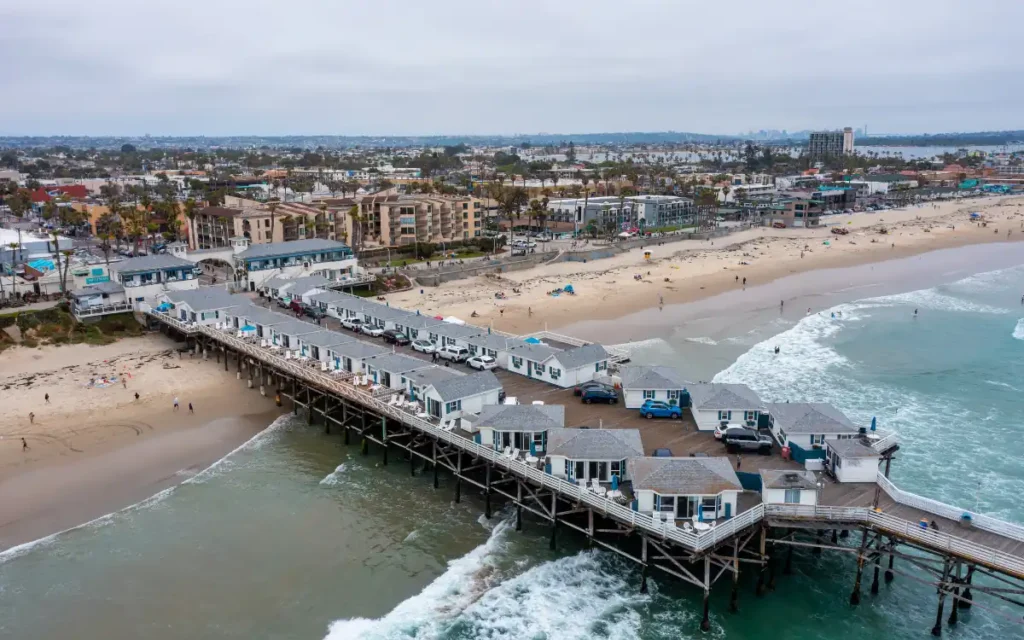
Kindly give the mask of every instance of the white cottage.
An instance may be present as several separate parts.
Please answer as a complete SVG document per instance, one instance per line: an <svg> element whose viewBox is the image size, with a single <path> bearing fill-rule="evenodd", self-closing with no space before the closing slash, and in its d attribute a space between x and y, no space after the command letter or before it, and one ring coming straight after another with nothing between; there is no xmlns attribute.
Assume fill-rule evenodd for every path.
<svg viewBox="0 0 1024 640"><path fill-rule="evenodd" d="M826 440L825 469L829 472L841 483L852 482L876 482L881 457L878 451L858 438L842 440Z"/></svg>
<svg viewBox="0 0 1024 640"><path fill-rule="evenodd" d="M680 397L690 384L676 368L664 366L628 366L620 369L625 407L631 409L638 409L648 400L662 401L674 405L679 405Z"/></svg>
<svg viewBox="0 0 1024 640"><path fill-rule="evenodd" d="M387 353L365 358L363 362L365 371L376 384L396 390L406 390L408 386L407 375L415 371L435 366L424 360L398 353Z"/></svg>
<svg viewBox="0 0 1024 640"><path fill-rule="evenodd" d="M756 427L763 403L754 391L744 384L714 383L702 383L688 385L691 403L690 409L699 430L713 430L717 425L737 424Z"/></svg>
<svg viewBox="0 0 1024 640"><path fill-rule="evenodd" d="M762 488L762 500L764 504L781 504L811 506L817 506L821 486L813 472L805 470L790 470L762 469L760 473Z"/></svg>
<svg viewBox="0 0 1024 640"><path fill-rule="evenodd" d="M248 307L237 307L230 312L235 316L231 319L236 322L236 327L241 328L245 326L255 327L255 336L262 338L271 339L271 327L281 324L293 322L295 318L282 314L276 313L264 308L253 305Z"/></svg>
<svg viewBox="0 0 1024 640"><path fill-rule="evenodd" d="M641 456L644 452L639 429L594 429L562 428L549 430L547 436L547 457L545 469L549 474L575 482L582 480L588 482L595 478L600 482L619 482L630 479L630 472L627 468L627 460Z"/></svg>
<svg viewBox="0 0 1024 640"><path fill-rule="evenodd" d="M766 405L771 432L781 446L787 446L795 451L800 450L800 454L794 455L795 459L806 458L805 465L812 470L820 470L823 450L826 440L852 439L858 436L859 429L840 411L828 403L770 403ZM813 452L808 455L801 452Z"/></svg>
<svg viewBox="0 0 1024 640"><path fill-rule="evenodd" d="M415 340L427 337L427 329L441 324L442 321L430 316L426 316L421 314L410 314L402 319L395 319L395 329L403 333L411 340Z"/></svg>
<svg viewBox="0 0 1024 640"><path fill-rule="evenodd" d="M351 337L337 332L326 330L321 330L316 332L298 336L298 347L300 355L333 365L329 355L330 348L356 340Z"/></svg>
<svg viewBox="0 0 1024 640"><path fill-rule="evenodd" d="M432 383L424 389L423 394L426 404L426 411L433 417L442 421L461 417L465 414L479 414L484 406L497 404L503 387L494 374L489 371L483 371L455 378L450 378Z"/></svg>
<svg viewBox="0 0 1024 640"><path fill-rule="evenodd" d="M502 334L485 332L477 335L466 337L464 341L471 355L485 355L494 358L499 368L508 369L509 363L509 353L514 349L526 343L518 338L511 338Z"/></svg>
<svg viewBox="0 0 1024 640"><path fill-rule="evenodd" d="M270 338L271 344L289 350L298 350L300 346L299 343L299 337L305 335L315 333L321 331L320 327L314 324L295 319L271 326L270 329Z"/></svg>
<svg viewBox="0 0 1024 640"><path fill-rule="evenodd" d="M660 512L672 519L688 519L700 522L729 518L738 514L738 497L743 488L727 457L644 457L630 460L635 511L646 513Z"/></svg>
<svg viewBox="0 0 1024 640"><path fill-rule="evenodd" d="M470 431L474 432L474 440L499 451L511 448L529 452L533 456L544 456L546 449L547 433L550 429L563 428L565 423L565 407L561 405L502 405L485 406L478 417L473 418Z"/></svg>
<svg viewBox="0 0 1024 640"><path fill-rule="evenodd" d="M368 358L378 355L389 353L390 350L378 345L354 339L354 340L328 347L328 360L333 369L358 374L364 374L364 361Z"/></svg>
<svg viewBox="0 0 1024 640"><path fill-rule="evenodd" d="M548 345L527 343L510 351L508 370L564 388L571 387L594 379L594 376L607 370L610 356L602 345L590 344L566 350L559 350Z"/></svg>
<svg viewBox="0 0 1024 640"><path fill-rule="evenodd" d="M427 339L438 347L451 345L468 349L468 338L472 336L478 335L483 331L478 327L457 324L448 322L444 322L426 328L421 332L420 339Z"/></svg>
<svg viewBox="0 0 1024 640"><path fill-rule="evenodd" d="M449 379L463 377L465 374L454 368L431 365L426 368L413 371L405 375L408 384L406 392L410 400L415 400L419 401L424 399L424 394L427 388L433 385Z"/></svg>
<svg viewBox="0 0 1024 640"><path fill-rule="evenodd" d="M180 321L195 323L202 325L212 325L228 320L227 311L235 307L251 305L251 301L246 297L231 294L221 288L210 287L192 290L169 291L161 295L158 300L174 307L167 313Z"/></svg>
<svg viewBox="0 0 1024 640"><path fill-rule="evenodd" d="M190 261L167 254L159 254L133 258L116 262L110 263L110 280L122 285L126 292L126 298L138 308L142 304L156 306L158 297L165 292L171 290L193 290L199 288L198 267Z"/></svg>

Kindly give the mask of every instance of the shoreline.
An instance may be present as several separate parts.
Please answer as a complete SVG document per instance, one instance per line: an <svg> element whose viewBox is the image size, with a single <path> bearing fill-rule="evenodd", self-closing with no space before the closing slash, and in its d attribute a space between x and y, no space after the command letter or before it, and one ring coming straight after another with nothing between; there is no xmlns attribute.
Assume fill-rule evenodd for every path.
<svg viewBox="0 0 1024 640"><path fill-rule="evenodd" d="M790 275L876 263L970 245L1024 241L1024 196L1004 196L963 203L955 202L870 213L829 216L829 226L812 229L775 229L759 227L708 241L686 240L659 245L656 239L643 249L653 252L653 260L646 262L640 249L588 263L560 262L498 276L482 276L385 296L392 305L434 315L455 316L468 321L475 310L478 314L477 324L513 334L559 329L586 320L614 320L635 311L698 301L742 287L762 285ZM548 296L547 291L572 283L577 295ZM987 227L970 223L967 214L978 211L986 217ZM834 225L849 229L848 236L832 235ZM493 296L502 290L509 298L501 301ZM522 290L519 295L511 293L513 287ZM878 233L885 226L887 234Z"/></svg>
<svg viewBox="0 0 1024 640"><path fill-rule="evenodd" d="M163 337L150 335L104 346L75 349L60 347L26 351L30 359L18 375L1 380L20 411L8 411L0 422L0 505L4 505L0 528L0 552L68 530L138 504L204 471L264 430L282 412L269 398L240 397L246 390L233 375L218 368L215 363L184 359L176 366L177 355L167 356L167 347L175 344ZM129 358L133 375L127 387L91 388L75 384L117 359L122 364ZM43 404L33 425L23 418L25 408ZM25 357L26 353L7 355L6 364ZM40 396L49 389L52 401L48 408ZM74 365L59 366L78 357L91 360ZM143 389L143 399L134 401L134 388ZM181 409L173 411L172 398L179 397ZM23 451L20 438L25 437L30 449ZM188 403L194 404L196 414L188 414ZM95 392L95 402L82 398ZM20 382L19 392L10 391Z"/></svg>

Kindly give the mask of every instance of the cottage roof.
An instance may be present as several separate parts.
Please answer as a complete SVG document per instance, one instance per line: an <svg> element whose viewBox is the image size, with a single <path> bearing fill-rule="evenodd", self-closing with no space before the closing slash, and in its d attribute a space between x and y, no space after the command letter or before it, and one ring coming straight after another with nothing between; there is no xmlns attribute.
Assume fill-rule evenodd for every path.
<svg viewBox="0 0 1024 640"><path fill-rule="evenodd" d="M262 259L287 256L307 253L348 250L348 246L343 243L331 240L315 238L279 243L270 243L253 245L238 255L244 260Z"/></svg>
<svg viewBox="0 0 1024 640"><path fill-rule="evenodd" d="M423 329L441 324L443 322L431 316L411 314L409 316L396 321L404 327L411 329Z"/></svg>
<svg viewBox="0 0 1024 640"><path fill-rule="evenodd" d="M777 427L781 428L788 434L812 434L857 433L858 429L845 415L829 403L768 403L767 407Z"/></svg>
<svg viewBox="0 0 1024 640"><path fill-rule="evenodd" d="M629 366L621 368L622 385L624 389L669 390L677 390L685 388L690 384L676 368L664 366Z"/></svg>
<svg viewBox="0 0 1024 640"><path fill-rule="evenodd" d="M486 348L495 351L508 351L526 343L516 338L510 338L502 334L490 333L482 333L477 335L466 337L465 340L468 344L481 348Z"/></svg>
<svg viewBox="0 0 1024 640"><path fill-rule="evenodd" d="M429 333L454 339L467 338L471 336L477 335L485 330L481 328L469 325L461 325L449 322L444 322L428 327Z"/></svg>
<svg viewBox="0 0 1024 640"><path fill-rule="evenodd" d="M402 309L390 307L386 305L377 303L371 303L361 307L361 312L374 318L394 321L404 319L411 315L416 315Z"/></svg>
<svg viewBox="0 0 1024 640"><path fill-rule="evenodd" d="M559 455L572 459L617 460L644 455L639 429L594 429L560 428L548 430L548 455Z"/></svg>
<svg viewBox="0 0 1024 640"><path fill-rule="evenodd" d="M314 324L296 319L292 319L285 322L274 325L272 330L276 333L284 335L294 336L315 333L321 330L320 327Z"/></svg>
<svg viewBox="0 0 1024 640"><path fill-rule="evenodd" d="M489 371L482 371L455 378L451 378L434 383L431 386L444 402L448 402L477 395L496 390L500 390L502 386L495 375Z"/></svg>
<svg viewBox="0 0 1024 640"><path fill-rule="evenodd" d="M571 349L565 350L552 355L565 369L574 369L586 365L591 365L609 358L609 354L602 345L593 343Z"/></svg>
<svg viewBox="0 0 1024 640"><path fill-rule="evenodd" d="M661 494L692 495L709 495L728 490L742 490L742 486L728 459L724 457L641 457L629 461L633 490L651 490Z"/></svg>
<svg viewBox="0 0 1024 640"><path fill-rule="evenodd" d="M760 474L762 481L762 487L766 489L806 489L811 490L818 489L817 480L813 472L804 470L761 469Z"/></svg>
<svg viewBox="0 0 1024 640"><path fill-rule="evenodd" d="M561 405L489 405L484 407L474 424L498 430L536 431L565 427L565 407Z"/></svg>
<svg viewBox="0 0 1024 640"><path fill-rule="evenodd" d="M305 334L300 336L300 341L304 343L324 348L356 340L354 338L334 331L324 330L320 330L313 333Z"/></svg>
<svg viewBox="0 0 1024 640"><path fill-rule="evenodd" d="M269 278L263 283L260 288L263 289L275 289L279 288L283 284L290 281L290 279L280 275Z"/></svg>
<svg viewBox="0 0 1024 640"><path fill-rule="evenodd" d="M439 367L435 365L429 365L428 367L410 372L405 376L417 387L422 387L429 386L441 381L466 375L454 369L447 367Z"/></svg>
<svg viewBox="0 0 1024 640"><path fill-rule="evenodd" d="M388 352L388 350L380 346L359 340L353 340L330 347L331 351L338 355L354 359L360 360Z"/></svg>
<svg viewBox="0 0 1024 640"><path fill-rule="evenodd" d="M314 288L323 287L331 284L331 280L319 275L312 275L292 279L288 279L276 285L277 288L287 288L289 295L301 295Z"/></svg>
<svg viewBox="0 0 1024 640"><path fill-rule="evenodd" d="M364 364L390 373L402 373L433 366L429 362L413 357L396 353L386 353L370 357L365 359Z"/></svg>
<svg viewBox="0 0 1024 640"><path fill-rule="evenodd" d="M365 302L364 300L346 293L334 291L326 291L311 296L311 300L324 303L330 305L335 306L339 303L355 301Z"/></svg>
<svg viewBox="0 0 1024 640"><path fill-rule="evenodd" d="M110 264L112 271L123 274L153 271L163 269L172 269L177 268L191 270L196 266L192 262L169 254L156 254L128 259Z"/></svg>
<svg viewBox="0 0 1024 640"><path fill-rule="evenodd" d="M524 343L516 347L511 351L511 355L524 358L532 361L542 363L552 356L561 352L561 350L545 344L537 344L524 342Z"/></svg>
<svg viewBox="0 0 1024 640"><path fill-rule="evenodd" d="M758 410L763 404L757 394L746 385L742 384L722 383L704 383L702 384L692 384L687 387L691 397L691 405L698 410Z"/></svg>
<svg viewBox="0 0 1024 640"><path fill-rule="evenodd" d="M184 304L196 311L204 311L218 309L225 309L231 307L252 304L247 297L234 295L219 287L211 287L192 290L168 291L165 295L167 299L176 304Z"/></svg>
<svg viewBox="0 0 1024 640"><path fill-rule="evenodd" d="M879 452L864 443L859 439L826 439L826 446L836 452L840 458L875 458L880 457Z"/></svg>
<svg viewBox="0 0 1024 640"><path fill-rule="evenodd" d="M92 295L96 295L120 293L124 293L124 287L119 283L112 281L107 281L94 284L76 291L72 292L72 296L76 298Z"/></svg>
<svg viewBox="0 0 1024 640"><path fill-rule="evenodd" d="M235 308L233 315L243 318L249 321L268 326L280 324L292 321L295 319L285 315L276 313L267 309L253 305L249 305L251 306Z"/></svg>

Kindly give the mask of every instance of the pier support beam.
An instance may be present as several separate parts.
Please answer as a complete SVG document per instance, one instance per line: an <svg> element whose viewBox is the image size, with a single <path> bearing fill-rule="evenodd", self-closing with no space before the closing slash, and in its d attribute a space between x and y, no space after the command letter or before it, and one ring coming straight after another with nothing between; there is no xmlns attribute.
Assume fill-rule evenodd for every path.
<svg viewBox="0 0 1024 640"><path fill-rule="evenodd" d="M437 462L437 447L436 442L433 446L433 487L435 490L439 488L439 470Z"/></svg>
<svg viewBox="0 0 1024 640"><path fill-rule="evenodd" d="M850 604L855 606L859 604L861 600L861 583L863 567L865 559L865 551L868 540L868 530L862 529L862 539L857 558L857 568L854 586L850 598Z"/></svg>
<svg viewBox="0 0 1024 640"><path fill-rule="evenodd" d="M382 465L386 467L388 464L388 452L389 448L385 440L383 447L383 456Z"/></svg>
<svg viewBox="0 0 1024 640"><path fill-rule="evenodd" d="M306 408L307 424L312 426L313 422L313 407L312 394L311 390L307 385L306 390L306 399L307 403Z"/></svg>
<svg viewBox="0 0 1024 640"><path fill-rule="evenodd" d="M703 606L703 613L700 628L702 632L710 631L709 606L711 580L710 571L711 561L710 556L705 556L704 563L704 583Z"/></svg>
<svg viewBox="0 0 1024 640"><path fill-rule="evenodd" d="M881 536L879 535L876 539L876 552L874 560L873 575L873 579L870 589L871 595L877 595L879 592L879 581L881 558Z"/></svg>
<svg viewBox="0 0 1024 640"><path fill-rule="evenodd" d="M459 476L456 476L455 485L455 495L454 500L457 505L461 502L461 480Z"/></svg>
<svg viewBox="0 0 1024 640"><path fill-rule="evenodd" d="M948 625L953 626L958 623L958 612L959 608L957 604L960 600L956 597L960 595L961 573L961 563L958 559L955 564L954 577L953 575L952 582L957 585L953 589L953 594L954 598L951 604L951 611L947 621Z"/></svg>
<svg viewBox="0 0 1024 640"><path fill-rule="evenodd" d="M733 549L732 566L733 577L732 584L732 589L730 597L730 612L734 613L738 613L738 594L739 572L739 539L734 541Z"/></svg>
<svg viewBox="0 0 1024 640"><path fill-rule="evenodd" d="M485 518L489 520L492 516L491 509L491 491L490 487L491 483L492 465L488 463L485 469L485 487L484 491L485 495Z"/></svg>
<svg viewBox="0 0 1024 640"><path fill-rule="evenodd" d="M516 515L515 526L515 531L520 532L522 531L522 510L523 486L521 481L517 483Z"/></svg>
<svg viewBox="0 0 1024 640"><path fill-rule="evenodd" d="M893 565L894 567L894 556L893 552L895 547L895 539L891 537L889 539L889 546L888 567L884 574L884 579L887 584L891 582L894 578Z"/></svg>
<svg viewBox="0 0 1024 640"><path fill-rule="evenodd" d="M973 603L973 596L970 587L975 569L975 565L968 565L966 575L963 582L966 586L963 592L961 599L957 600L955 606L961 609L970 609Z"/></svg>
<svg viewBox="0 0 1024 640"><path fill-rule="evenodd" d="M939 600L935 623L931 631L932 636L941 637L944 608L944 603L947 593L947 589L944 585L940 584L939 589ZM950 564L950 560L946 559L944 563L941 583L945 583L949 580Z"/></svg>
<svg viewBox="0 0 1024 640"><path fill-rule="evenodd" d="M648 594L648 586L647 582L648 566L647 562L648 556L648 541L646 536L642 537L641 550L641 558L642 562L641 569L641 577L640 594Z"/></svg>
<svg viewBox="0 0 1024 640"><path fill-rule="evenodd" d="M766 549L767 527L762 527L760 532L759 549L759 556L763 562L758 572L758 576L755 594L759 597L764 595L765 589L765 580L769 562L766 558Z"/></svg>
<svg viewBox="0 0 1024 640"><path fill-rule="evenodd" d="M787 550L787 554L783 571L783 575L791 575L792 571L792 567L793 547L788 545Z"/></svg>

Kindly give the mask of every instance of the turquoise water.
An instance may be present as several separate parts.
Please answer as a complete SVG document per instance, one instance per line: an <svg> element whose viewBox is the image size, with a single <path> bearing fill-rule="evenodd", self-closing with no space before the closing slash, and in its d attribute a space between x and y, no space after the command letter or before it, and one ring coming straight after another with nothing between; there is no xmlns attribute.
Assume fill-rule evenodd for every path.
<svg viewBox="0 0 1024 640"><path fill-rule="evenodd" d="M558 552L548 551L547 529L527 517L523 533L512 531L505 513L484 521L481 498L469 491L456 506L451 481L442 473L440 490L432 489L432 474L418 469L415 478L397 454L385 468L377 450L366 456L319 429L284 417L225 462L145 504L0 558L0 638L247 638L584 639L752 638L814 640L878 637L899 640L926 636L935 616L935 589L902 577L854 609L847 604L854 566L848 554L796 555L794 575L778 577L776 591L756 599L752 571L742 577L739 615L727 614L728 578L716 585L711 604L713 630L705 636L698 632L699 592L655 573L650 594L640 596L637 568L610 553L585 550L579 537L563 532ZM750 384L768 399L829 400L863 423L875 415L882 426L900 431L905 445L892 474L901 487L1024 523L1022 444L1024 369L1024 269L1009 269L919 291L858 301L807 317L751 347L716 377ZM991 613L975 609L949 637L973 639L1022 636L1021 627ZM1007 605L994 605L1003 614L1021 616Z"/></svg>

